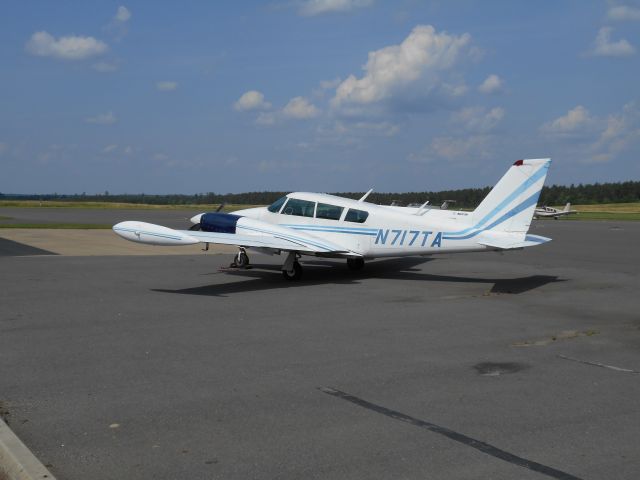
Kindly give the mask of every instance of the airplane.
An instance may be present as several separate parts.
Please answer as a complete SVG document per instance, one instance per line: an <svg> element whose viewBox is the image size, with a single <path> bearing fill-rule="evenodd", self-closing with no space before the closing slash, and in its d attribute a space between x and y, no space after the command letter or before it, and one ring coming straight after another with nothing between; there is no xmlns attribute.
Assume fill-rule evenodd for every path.
<svg viewBox="0 0 640 480"><path fill-rule="evenodd" d="M563 210L557 209L552 207L544 206L540 207L536 207L534 213L534 218L537 219L537 218L552 217L557 220L559 218L557 217L579 213L575 210L571 210L571 204L567 203Z"/></svg>
<svg viewBox="0 0 640 480"><path fill-rule="evenodd" d="M210 243L233 245L240 247L231 266L246 268L249 264L248 250L269 254L286 254L281 270L285 279L294 281L301 278L303 270L298 260L302 255L330 258L344 258L350 270L362 270L366 260L383 257L421 256L446 253L514 250L542 244L552 239L528 233L536 205L550 165L551 159L528 159L515 162L473 212L428 208L428 202L418 207L382 206L365 201L371 190L358 200L350 199L327 194L299 192L288 194L267 207L242 209L230 213L214 212L198 214L191 218L193 225L189 230L179 230L139 221L123 221L113 226L114 232L127 240L154 245L188 245L204 243L207 250Z"/></svg>

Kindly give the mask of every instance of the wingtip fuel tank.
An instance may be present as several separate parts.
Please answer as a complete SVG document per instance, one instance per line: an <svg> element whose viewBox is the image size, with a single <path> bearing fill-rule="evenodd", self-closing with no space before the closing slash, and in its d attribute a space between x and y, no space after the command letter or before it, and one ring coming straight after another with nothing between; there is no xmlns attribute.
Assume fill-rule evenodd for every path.
<svg viewBox="0 0 640 480"><path fill-rule="evenodd" d="M125 221L117 224L112 227L113 231L121 237L134 242L147 244L169 246L189 245L199 243L199 240L188 234L170 228L144 222L134 221Z"/></svg>

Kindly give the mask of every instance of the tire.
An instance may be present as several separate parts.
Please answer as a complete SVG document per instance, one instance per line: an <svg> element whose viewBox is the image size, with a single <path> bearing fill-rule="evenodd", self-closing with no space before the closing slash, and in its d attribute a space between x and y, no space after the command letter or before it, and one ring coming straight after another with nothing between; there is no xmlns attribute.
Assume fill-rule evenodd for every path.
<svg viewBox="0 0 640 480"><path fill-rule="evenodd" d="M302 275L302 268L300 264L297 261L293 263L293 269L292 271L282 270L282 273L285 279L289 281L299 281Z"/></svg>
<svg viewBox="0 0 640 480"><path fill-rule="evenodd" d="M234 262L236 267L239 268L244 268L248 267L249 263L249 257L243 250L236 255Z"/></svg>
<svg viewBox="0 0 640 480"><path fill-rule="evenodd" d="M364 266L365 263L363 258L348 258L347 261L347 265L350 270L356 271L361 270Z"/></svg>

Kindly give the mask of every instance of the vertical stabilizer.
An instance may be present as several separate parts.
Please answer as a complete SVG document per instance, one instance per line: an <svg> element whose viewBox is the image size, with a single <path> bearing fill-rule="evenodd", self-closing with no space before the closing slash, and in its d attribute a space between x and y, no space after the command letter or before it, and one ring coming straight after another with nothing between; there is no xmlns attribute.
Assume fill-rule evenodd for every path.
<svg viewBox="0 0 640 480"><path fill-rule="evenodd" d="M526 233L531 223L535 208L551 162L551 159L529 159L516 161L485 198L473 213L473 223L476 230L488 230L515 233Z"/></svg>
<svg viewBox="0 0 640 480"><path fill-rule="evenodd" d="M564 210L562 211L566 212L570 212L571 204L569 203L568 202L565 206Z"/></svg>

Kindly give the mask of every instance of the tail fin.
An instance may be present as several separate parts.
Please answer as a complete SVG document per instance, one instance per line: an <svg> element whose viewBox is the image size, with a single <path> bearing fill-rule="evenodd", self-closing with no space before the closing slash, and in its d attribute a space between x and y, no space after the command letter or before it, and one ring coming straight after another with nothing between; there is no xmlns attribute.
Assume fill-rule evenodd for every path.
<svg viewBox="0 0 640 480"><path fill-rule="evenodd" d="M565 212L569 212L571 207L571 204L569 203L568 202L565 206L563 211Z"/></svg>
<svg viewBox="0 0 640 480"><path fill-rule="evenodd" d="M518 233L526 233L531 223L535 208L551 162L551 159L529 159L516 161L485 198L473 213L472 221L476 229Z"/></svg>

